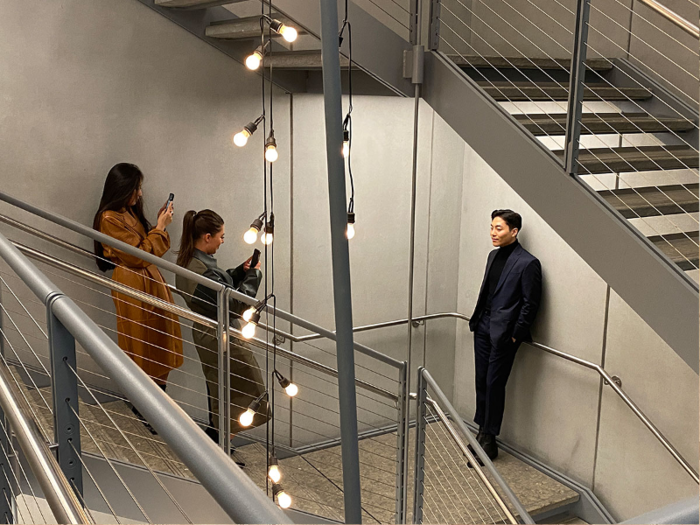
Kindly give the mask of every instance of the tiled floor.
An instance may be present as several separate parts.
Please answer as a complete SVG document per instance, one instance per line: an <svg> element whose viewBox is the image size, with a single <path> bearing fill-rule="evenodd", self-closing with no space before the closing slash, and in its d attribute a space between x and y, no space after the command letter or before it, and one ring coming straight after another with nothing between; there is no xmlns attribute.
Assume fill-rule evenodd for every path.
<svg viewBox="0 0 700 525"><path fill-rule="evenodd" d="M473 469L467 468L464 459L437 423L429 425L426 447L423 517L424 523L493 523L503 520L503 516L479 481ZM154 436L136 419L126 402L116 401L97 406L80 402L79 412L84 425L80 432L83 451L139 465L147 464L152 470L192 479L190 471L179 461L159 436ZM343 502L340 446L281 459L282 484L293 499L293 508L339 521L343 521ZM393 523L395 510L396 434L390 433L361 440L360 445L360 464L362 483L363 518L365 522ZM500 453L496 466L528 511L534 513L574 501L579 497L576 493L506 453ZM266 451L263 443L240 447L234 455L246 463L245 471L259 487L266 489ZM37 416L48 435L52 436L52 416L37 391L24 389ZM413 480L414 460L413 442L409 451L409 480ZM50 405L50 389L42 389L41 393ZM413 484L409 488L409 502L413 499Z"/></svg>

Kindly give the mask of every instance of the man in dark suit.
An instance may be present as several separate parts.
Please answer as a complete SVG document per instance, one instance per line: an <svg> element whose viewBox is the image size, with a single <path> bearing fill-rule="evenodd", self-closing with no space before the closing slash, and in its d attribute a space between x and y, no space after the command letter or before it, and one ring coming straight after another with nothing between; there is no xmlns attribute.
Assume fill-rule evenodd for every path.
<svg viewBox="0 0 700 525"><path fill-rule="evenodd" d="M497 248L489 253L485 274L475 309L469 323L470 329L474 334L476 393L477 406L474 420L479 426L477 440L491 459L496 459L498 451L495 437L500 433L505 403L505 388L514 360L517 349L523 341L531 341L530 329L538 310L541 294L541 266L539 260L524 249L518 242L517 237L522 225L522 218L518 213L505 209L492 212L491 237L493 246Z"/></svg>

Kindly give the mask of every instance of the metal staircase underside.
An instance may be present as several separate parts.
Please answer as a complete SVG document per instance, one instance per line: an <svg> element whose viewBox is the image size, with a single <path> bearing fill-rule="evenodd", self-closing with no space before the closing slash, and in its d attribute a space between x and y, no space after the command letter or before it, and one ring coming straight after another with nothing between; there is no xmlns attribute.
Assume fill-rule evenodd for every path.
<svg viewBox="0 0 700 525"><path fill-rule="evenodd" d="M535 136L564 134L566 115L561 113L511 116L499 103L506 100L567 101L568 60L488 57L450 57L438 52L426 52L422 97L697 373L698 332L695 316L677 314L697 310L698 285L684 273L699 256L691 240L697 232L678 235L662 235L646 238L624 218L698 211L698 185L666 185L639 189L646 199L626 189L596 192L576 178L565 176L561 163L564 151L548 151ZM608 113L584 114L584 133L653 133L665 130L686 133L688 143L697 144L697 131L687 119L697 122L697 115L662 87L646 80L640 88L618 80L608 59L592 59L586 64L599 75L611 75L615 88L588 78L584 100L637 100L646 110L658 96L681 112L686 119L664 116L657 121L641 111L624 115ZM410 44L350 1L350 18L353 24L353 60L358 70L357 90L368 93L413 96L413 85L403 77L404 52L412 49ZM221 5L243 2L202 0L139 0L240 62L256 47L256 17L238 19ZM579 160L582 172L596 174L623 171L690 169L698 168L698 154L685 144L661 147L581 149ZM321 51L289 52L281 47L272 56L276 83L289 92L320 92ZM303 34L319 37L321 29L317 0L277 0L272 7L282 17L292 19ZM518 79L524 69L551 69L554 81L539 79L535 86L528 78ZM623 60L613 59L614 66L630 76L647 80L643 73ZM347 41L341 48L341 65L347 66ZM495 72L506 75L515 83L496 80ZM482 75L471 79L468 72L481 67ZM508 144L509 155L503 155L503 144Z"/></svg>

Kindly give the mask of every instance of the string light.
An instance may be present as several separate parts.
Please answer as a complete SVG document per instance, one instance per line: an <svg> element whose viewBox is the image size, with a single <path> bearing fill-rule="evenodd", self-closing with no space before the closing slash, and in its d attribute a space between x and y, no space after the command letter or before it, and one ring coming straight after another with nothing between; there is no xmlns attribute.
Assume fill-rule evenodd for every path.
<svg viewBox="0 0 700 525"><path fill-rule="evenodd" d="M269 22L271 29L279 34L288 42L293 42L297 39L298 33L296 29L290 26L286 25L279 20L265 17Z"/></svg>
<svg viewBox="0 0 700 525"><path fill-rule="evenodd" d="M348 158L350 149L349 140L349 131L348 129L344 129L343 134L343 138L342 153L344 158Z"/></svg>
<svg viewBox="0 0 700 525"><path fill-rule="evenodd" d="M264 214L262 214L252 222L249 229L245 233L243 237L245 242L248 244L253 244L256 242L258 233L260 232L263 226L263 220Z"/></svg>
<svg viewBox="0 0 700 525"><path fill-rule="evenodd" d="M277 458L272 454L269 461L268 476L271 481L275 484L279 483L282 477Z"/></svg>
<svg viewBox="0 0 700 525"><path fill-rule="evenodd" d="M267 42L265 46L261 45L253 51L253 53L246 58L245 63L247 68L251 70L256 70L259 68L264 56L267 51Z"/></svg>
<svg viewBox="0 0 700 525"><path fill-rule="evenodd" d="M279 371L275 370L274 374L278 381L280 385L285 391L285 392L289 397L293 397L297 395L299 390L297 385L282 375Z"/></svg>
<svg viewBox="0 0 700 525"><path fill-rule="evenodd" d="M255 415L259 409L261 404L263 400L267 398L267 391L262 394L250 403L248 407L239 417L239 422L241 426L246 427L250 426L252 423Z"/></svg>
<svg viewBox="0 0 700 525"><path fill-rule="evenodd" d="M282 508L285 509L290 507L292 503L292 499L284 490L281 485L275 483L273 486L273 495L277 500L278 505Z"/></svg>
<svg viewBox="0 0 700 525"><path fill-rule="evenodd" d="M267 221L265 225L263 234L261 236L261 242L265 245L271 245L274 239L274 213L271 213L269 221Z"/></svg>
<svg viewBox="0 0 700 525"><path fill-rule="evenodd" d="M233 142L236 146L241 147L246 145L250 136L256 131L259 124L264 118L264 114L259 117L254 121L247 124L239 133L235 134L233 138Z"/></svg>
<svg viewBox="0 0 700 525"><path fill-rule="evenodd" d="M278 154L276 142L273 131L271 131L270 135L267 139L265 145L265 157L267 161L271 163L275 162L278 158Z"/></svg>
<svg viewBox="0 0 700 525"><path fill-rule="evenodd" d="M353 212L348 212L347 217L347 223L346 236L348 240L352 239L355 235L355 225L354 227L355 219L355 213Z"/></svg>

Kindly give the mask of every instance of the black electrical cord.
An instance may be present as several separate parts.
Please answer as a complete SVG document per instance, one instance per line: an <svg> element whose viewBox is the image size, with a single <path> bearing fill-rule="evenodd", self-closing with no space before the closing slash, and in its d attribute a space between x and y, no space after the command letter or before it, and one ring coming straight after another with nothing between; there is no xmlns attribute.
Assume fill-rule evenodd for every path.
<svg viewBox="0 0 700 525"><path fill-rule="evenodd" d="M339 33L339 46L342 45L344 31L347 27L349 56L348 65L348 100L349 104L348 111L344 120L343 125L344 131L348 131L348 150L347 159L348 173L350 181L351 191L348 208L348 213L354 213L354 199L355 195L354 180L351 164L352 140L352 122L353 100L352 71L352 29L351 24L348 20L348 0L345 0L345 11L344 18L341 29Z"/></svg>

